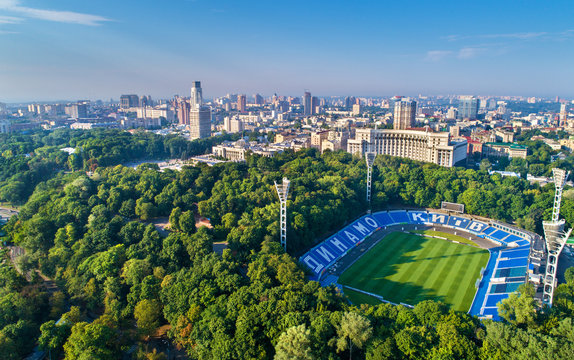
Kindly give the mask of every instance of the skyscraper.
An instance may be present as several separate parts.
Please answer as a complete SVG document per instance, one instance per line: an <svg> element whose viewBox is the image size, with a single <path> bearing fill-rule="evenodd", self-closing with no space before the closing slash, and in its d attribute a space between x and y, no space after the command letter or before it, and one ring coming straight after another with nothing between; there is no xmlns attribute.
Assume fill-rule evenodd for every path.
<svg viewBox="0 0 574 360"><path fill-rule="evenodd" d="M473 120L477 119L479 103L477 98L472 96L464 96L459 99L459 106L458 119L468 119Z"/></svg>
<svg viewBox="0 0 574 360"><path fill-rule="evenodd" d="M202 106L202 95L201 82L199 81L195 81L192 88L191 89L191 100L190 98L191 104L191 108L194 109L198 108Z"/></svg>
<svg viewBox="0 0 574 360"><path fill-rule="evenodd" d="M313 115L319 113L320 101L318 97L312 97L311 100L311 115Z"/></svg>
<svg viewBox="0 0 574 360"><path fill-rule="evenodd" d="M254 103L257 105L264 105L264 101L263 97L259 94L255 94L254 97Z"/></svg>
<svg viewBox="0 0 574 360"><path fill-rule="evenodd" d="M177 103L177 115L179 122L179 124L184 125L190 125L190 112L191 110L189 101L182 99Z"/></svg>
<svg viewBox="0 0 574 360"><path fill-rule="evenodd" d="M120 98L121 108L128 109L126 108L137 107L139 106L139 96L134 94L130 94L132 95L121 95Z"/></svg>
<svg viewBox="0 0 574 360"><path fill-rule="evenodd" d="M208 106L203 106L202 93L201 85L199 81L195 81L193 86L191 89L191 107L189 119L190 124L189 127L191 140L210 137L211 135L211 110Z"/></svg>
<svg viewBox="0 0 574 360"><path fill-rule="evenodd" d="M568 115L566 103L562 103L560 107L560 118L559 116L560 121L560 125L565 125L567 118L567 113Z"/></svg>
<svg viewBox="0 0 574 360"><path fill-rule="evenodd" d="M304 115L311 115L312 113L312 97L310 92L305 92L303 97Z"/></svg>
<svg viewBox="0 0 574 360"><path fill-rule="evenodd" d="M393 128L396 130L402 130L413 127L415 122L416 108L416 102L409 99L402 99L395 102Z"/></svg>
<svg viewBox="0 0 574 360"><path fill-rule="evenodd" d="M238 111L242 113L246 111L246 95L245 95L242 94L237 96L237 107Z"/></svg>

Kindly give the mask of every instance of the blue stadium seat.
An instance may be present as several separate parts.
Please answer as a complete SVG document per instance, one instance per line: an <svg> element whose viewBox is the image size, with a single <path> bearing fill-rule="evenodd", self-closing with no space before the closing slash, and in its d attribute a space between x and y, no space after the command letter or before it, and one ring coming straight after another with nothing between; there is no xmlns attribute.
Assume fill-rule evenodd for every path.
<svg viewBox="0 0 574 360"><path fill-rule="evenodd" d="M527 266L528 260L527 256L523 258L519 258L499 261L497 268L499 269L504 268L522 267Z"/></svg>
<svg viewBox="0 0 574 360"><path fill-rule="evenodd" d="M483 316L492 316L492 319L497 321L501 319L500 318L498 314L498 311L496 307L492 307L494 308L485 308L483 312L482 313Z"/></svg>
<svg viewBox="0 0 574 360"><path fill-rule="evenodd" d="M509 234L506 232L502 230L498 230L488 235L490 237L498 241L501 241L506 242L502 240L507 237Z"/></svg>
<svg viewBox="0 0 574 360"><path fill-rule="evenodd" d="M509 294L505 293L503 294L491 294L487 296L486 300L485 307L496 307L497 303L509 297Z"/></svg>
<svg viewBox="0 0 574 360"><path fill-rule="evenodd" d="M389 213L392 219L394 219L394 223L398 224L403 223L410 223L410 220L408 216L407 215L406 211L391 211Z"/></svg>
<svg viewBox="0 0 574 360"><path fill-rule="evenodd" d="M429 213L429 222L431 223L445 225L449 222L448 221L449 216L445 214L435 213Z"/></svg>
<svg viewBox="0 0 574 360"><path fill-rule="evenodd" d="M496 231L496 229L492 227L489 227L481 232L485 234L485 235L489 235L495 231Z"/></svg>
<svg viewBox="0 0 574 360"><path fill-rule="evenodd" d="M428 223L428 215L426 212L422 211L409 211L408 214L411 223L416 224L423 224Z"/></svg>
<svg viewBox="0 0 574 360"><path fill-rule="evenodd" d="M392 219L391 218L387 212L380 212L373 214L373 215L378 222L381 226L387 226L394 223L394 220Z"/></svg>
<svg viewBox="0 0 574 360"><path fill-rule="evenodd" d="M521 240L517 242L517 245L522 247L523 246L529 245L528 246L531 244L526 240Z"/></svg>
<svg viewBox="0 0 574 360"><path fill-rule="evenodd" d="M455 216L450 216L448 221L448 225L462 230L466 229L471 222L471 220L463 217Z"/></svg>
<svg viewBox="0 0 574 360"><path fill-rule="evenodd" d="M509 243L522 240L522 238L516 235L512 234L506 238L505 241L507 243Z"/></svg>
<svg viewBox="0 0 574 360"><path fill-rule="evenodd" d="M529 249L518 249L514 250L505 250L501 252L501 257L514 258L528 257L530 252Z"/></svg>

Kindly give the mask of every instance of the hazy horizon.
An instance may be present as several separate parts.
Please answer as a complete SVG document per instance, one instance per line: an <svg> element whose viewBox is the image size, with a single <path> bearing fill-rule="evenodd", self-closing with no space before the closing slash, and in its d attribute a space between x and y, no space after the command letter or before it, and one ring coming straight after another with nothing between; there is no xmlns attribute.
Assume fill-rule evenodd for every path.
<svg viewBox="0 0 574 360"><path fill-rule="evenodd" d="M307 1L277 2L214 0L175 0L168 3L125 1L80 2L68 0L0 0L0 102L11 103L87 99L118 99L121 94L150 95L154 98L171 98L175 93L187 97L192 81L201 80L205 98L218 97L230 93L301 96L306 88L318 96L393 96L385 94L422 94L430 96L450 94L471 94L481 96L524 96L574 98L574 70L570 62L574 55L574 29L569 18L574 6L570 1L559 1L531 4L491 1L464 3L448 1L399 3L331 1Z"/></svg>

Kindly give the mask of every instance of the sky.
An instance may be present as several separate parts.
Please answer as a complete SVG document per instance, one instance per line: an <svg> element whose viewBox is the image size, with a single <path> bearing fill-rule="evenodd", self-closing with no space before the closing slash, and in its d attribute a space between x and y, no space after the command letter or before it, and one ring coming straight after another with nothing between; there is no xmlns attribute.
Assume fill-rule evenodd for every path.
<svg viewBox="0 0 574 360"><path fill-rule="evenodd" d="M205 99L230 93L300 96L306 89L318 96L366 96L471 94L476 95L509 95L574 98L574 1L553 0L443 1L378 1L302 0L280 1L220 0L107 0L89 1L67 0L0 0L0 102L48 101L84 99L118 99L121 94L148 94L155 98L170 98L176 94L188 96L192 81L201 80Z"/></svg>

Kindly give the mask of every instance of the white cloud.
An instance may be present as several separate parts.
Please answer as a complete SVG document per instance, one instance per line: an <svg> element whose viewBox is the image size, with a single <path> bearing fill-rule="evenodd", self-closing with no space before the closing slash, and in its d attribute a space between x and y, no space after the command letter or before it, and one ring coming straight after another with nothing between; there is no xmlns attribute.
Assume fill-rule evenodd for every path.
<svg viewBox="0 0 574 360"><path fill-rule="evenodd" d="M0 24L14 24L22 22L24 19L17 17L8 16L4 16L0 15Z"/></svg>
<svg viewBox="0 0 574 360"><path fill-rule="evenodd" d="M447 57L452 54L452 51L442 50L430 50L432 51L427 51L427 53L425 59L428 61L439 61L446 57Z"/></svg>
<svg viewBox="0 0 574 360"><path fill-rule="evenodd" d="M433 50L427 51L425 58L426 61L430 61L437 62L449 58L457 58L462 60L471 59L483 54L489 50L489 48L484 46L466 46L456 50Z"/></svg>
<svg viewBox="0 0 574 360"><path fill-rule="evenodd" d="M566 35L573 30L568 30L561 32L527 32L507 33L489 34L467 35L455 35L455 34L442 37L444 39L450 42L471 39L507 39L524 40L547 39Z"/></svg>
<svg viewBox="0 0 574 360"><path fill-rule="evenodd" d="M475 57L484 52L487 49L475 47L462 47L458 52L457 57L460 59L470 59Z"/></svg>
<svg viewBox="0 0 574 360"><path fill-rule="evenodd" d="M1 9L15 13L25 17L57 22L78 24L92 26L96 26L102 23L111 20L101 16L68 11L50 10L40 9L20 6L21 2L18 0L0 0L0 9Z"/></svg>
<svg viewBox="0 0 574 360"><path fill-rule="evenodd" d="M528 32L524 33L517 33L495 34L487 34L478 36L478 37L483 38L508 38L521 39L523 40L537 38L544 36L548 34L547 32Z"/></svg>

